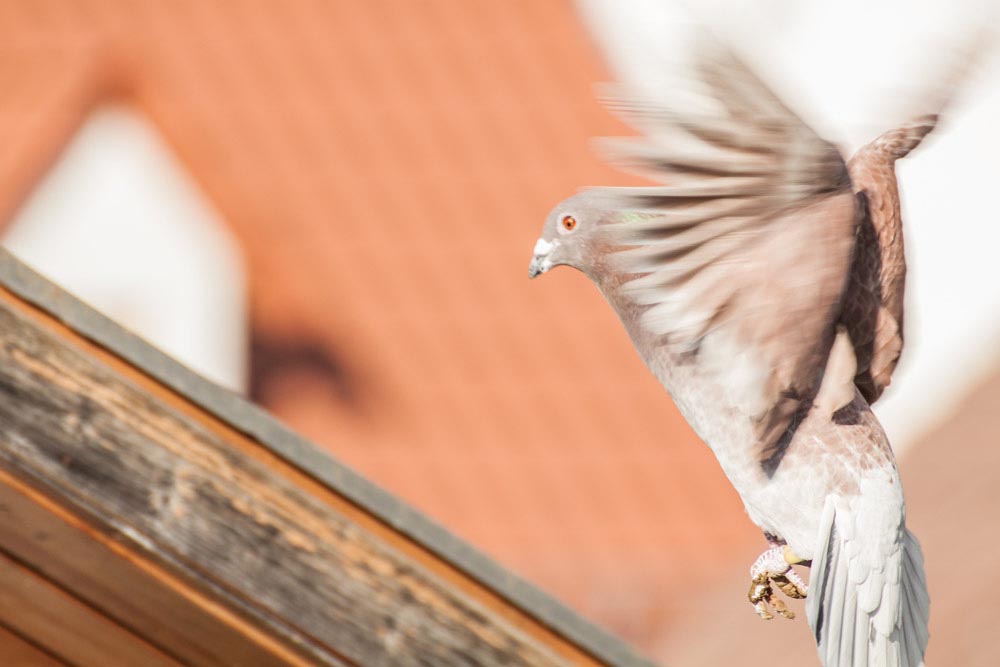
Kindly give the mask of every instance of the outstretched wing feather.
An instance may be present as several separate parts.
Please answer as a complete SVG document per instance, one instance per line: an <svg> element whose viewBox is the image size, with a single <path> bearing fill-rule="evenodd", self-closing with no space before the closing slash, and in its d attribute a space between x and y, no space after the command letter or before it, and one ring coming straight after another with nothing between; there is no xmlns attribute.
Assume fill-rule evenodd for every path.
<svg viewBox="0 0 1000 667"><path fill-rule="evenodd" d="M641 322L656 340L681 352L701 354L700 369L718 376L720 384L731 388L733 401L757 423L759 458L764 462L776 453L800 406L811 400L819 385L829 351L854 244L858 210L843 159L836 148L816 135L763 84L744 64L716 43L700 54L700 82L719 111L713 115L686 113L657 104L619 99L615 109L646 134L644 139L631 138L610 143L612 157L625 166L654 176L663 186L603 189L624 208L643 214L605 227L610 239L620 250L611 256L619 270L632 276L622 289L645 309ZM733 349L747 356L744 363L732 364Z"/></svg>

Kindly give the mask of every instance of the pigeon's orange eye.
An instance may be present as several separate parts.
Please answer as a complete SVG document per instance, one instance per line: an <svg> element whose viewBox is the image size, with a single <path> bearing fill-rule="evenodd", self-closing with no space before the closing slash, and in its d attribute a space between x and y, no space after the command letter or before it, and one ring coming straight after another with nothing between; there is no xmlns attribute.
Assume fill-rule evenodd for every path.
<svg viewBox="0 0 1000 667"><path fill-rule="evenodd" d="M577 221L574 217L567 215L562 218L561 223L564 230L569 231L574 230L577 225Z"/></svg>

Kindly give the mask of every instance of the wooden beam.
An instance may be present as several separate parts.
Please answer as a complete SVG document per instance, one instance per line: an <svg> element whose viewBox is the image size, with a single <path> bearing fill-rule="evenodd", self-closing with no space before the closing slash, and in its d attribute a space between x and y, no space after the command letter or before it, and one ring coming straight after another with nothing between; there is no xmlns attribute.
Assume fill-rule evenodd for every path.
<svg viewBox="0 0 1000 667"><path fill-rule="evenodd" d="M133 550L112 535L97 531L87 519L56 503L44 493L26 484L6 471L0 470L0 546L24 562L30 563L42 575L103 614L110 620L184 663L195 665L253 664L264 667L313 664L286 649L215 601ZM20 605L37 605L35 598L20 598ZM103 667L103 662L82 662L76 664ZM58 644L46 644L56 654L62 650Z"/></svg>
<svg viewBox="0 0 1000 667"><path fill-rule="evenodd" d="M12 667L73 667L53 656L14 633L0 626L0 664Z"/></svg>
<svg viewBox="0 0 1000 667"><path fill-rule="evenodd" d="M605 665L627 667L650 664L621 644L475 552L403 504L370 485L235 396L196 377L0 253L0 512L0 547L159 652L182 663L204 665Z"/></svg>
<svg viewBox="0 0 1000 667"><path fill-rule="evenodd" d="M73 665L102 665L108 667L182 667L179 663L110 620L102 614L42 577L37 573L5 555L0 554L0 625L11 629L37 646L45 646L53 654ZM5 666L31 663L3 662Z"/></svg>

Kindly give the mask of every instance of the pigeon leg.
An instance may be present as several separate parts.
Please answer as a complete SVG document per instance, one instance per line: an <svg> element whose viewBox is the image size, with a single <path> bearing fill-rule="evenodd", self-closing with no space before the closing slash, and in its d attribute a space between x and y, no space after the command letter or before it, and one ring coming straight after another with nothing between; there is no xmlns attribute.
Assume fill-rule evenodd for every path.
<svg viewBox="0 0 1000 667"><path fill-rule="evenodd" d="M772 583L778 586L787 596L799 599L807 596L808 586L791 567L792 563L804 562L785 545L771 548L761 554L750 569L751 583L748 598L762 620L769 620L773 617L768 608L772 604L777 613L786 618L794 618L794 613L787 609L783 601L774 597Z"/></svg>

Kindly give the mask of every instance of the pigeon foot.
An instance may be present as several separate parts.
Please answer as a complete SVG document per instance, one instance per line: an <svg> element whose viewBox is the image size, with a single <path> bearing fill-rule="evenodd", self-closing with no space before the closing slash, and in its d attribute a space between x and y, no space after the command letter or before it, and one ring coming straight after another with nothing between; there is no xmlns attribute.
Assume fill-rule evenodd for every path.
<svg viewBox="0 0 1000 667"><path fill-rule="evenodd" d="M773 606L775 612L784 618L793 619L795 615L782 600L775 597L772 584L776 585L786 596L797 599L806 598L808 586L791 567L792 563L804 562L785 545L769 549L761 554L750 569L751 581L748 597L756 612L762 620L769 620L773 618L768 606Z"/></svg>

